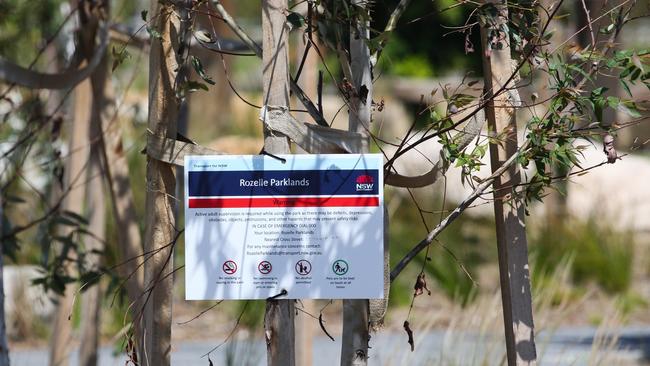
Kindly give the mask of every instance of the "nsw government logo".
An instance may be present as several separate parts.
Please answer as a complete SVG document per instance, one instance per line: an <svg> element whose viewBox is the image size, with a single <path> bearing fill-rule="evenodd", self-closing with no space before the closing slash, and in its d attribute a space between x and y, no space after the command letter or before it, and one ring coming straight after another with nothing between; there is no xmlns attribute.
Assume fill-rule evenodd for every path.
<svg viewBox="0 0 650 366"><path fill-rule="evenodd" d="M356 191L372 191L373 189L374 184L374 180L372 176L368 175L361 175L356 178Z"/></svg>

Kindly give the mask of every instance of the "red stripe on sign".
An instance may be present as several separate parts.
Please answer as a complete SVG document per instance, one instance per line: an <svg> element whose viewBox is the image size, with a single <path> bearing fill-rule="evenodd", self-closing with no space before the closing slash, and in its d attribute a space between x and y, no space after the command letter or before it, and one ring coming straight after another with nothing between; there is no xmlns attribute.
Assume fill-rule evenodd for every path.
<svg viewBox="0 0 650 366"><path fill-rule="evenodd" d="M189 208L261 208L284 207L343 207L366 206L379 206L379 197L372 197L365 196L361 197L297 197L275 198L264 197L256 198L189 198Z"/></svg>

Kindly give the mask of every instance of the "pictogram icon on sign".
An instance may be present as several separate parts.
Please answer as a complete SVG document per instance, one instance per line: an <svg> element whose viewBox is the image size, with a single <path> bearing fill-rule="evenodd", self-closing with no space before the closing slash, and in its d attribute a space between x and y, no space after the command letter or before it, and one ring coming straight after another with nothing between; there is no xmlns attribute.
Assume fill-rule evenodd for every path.
<svg viewBox="0 0 650 366"><path fill-rule="evenodd" d="M237 270L237 265L234 261L230 260L227 261L222 264L222 268L223 272L229 275L230 275L234 274Z"/></svg>
<svg viewBox="0 0 650 366"><path fill-rule="evenodd" d="M300 260L296 263L295 267L295 271L300 275L308 275L311 271L312 267L310 262L306 260Z"/></svg>
<svg viewBox="0 0 650 366"><path fill-rule="evenodd" d="M267 261L263 261L258 264L258 268L259 272L263 274L267 274L271 272L272 270L272 266L270 262Z"/></svg>
<svg viewBox="0 0 650 366"><path fill-rule="evenodd" d="M348 263L344 260L340 259L335 261L332 265L332 269L334 273L340 276L345 274L347 273L349 268Z"/></svg>

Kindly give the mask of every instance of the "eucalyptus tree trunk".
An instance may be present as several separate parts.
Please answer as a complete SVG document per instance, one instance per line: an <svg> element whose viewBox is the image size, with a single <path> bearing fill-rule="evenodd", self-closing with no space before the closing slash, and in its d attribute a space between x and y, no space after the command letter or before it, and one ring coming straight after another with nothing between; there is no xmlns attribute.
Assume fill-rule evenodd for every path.
<svg viewBox="0 0 650 366"><path fill-rule="evenodd" d="M85 260L83 264L86 270L98 272L101 266L102 257L100 253L104 250L105 234L106 205L104 198L103 183L104 171L102 161L102 133L101 118L103 103L103 97L100 93L96 93L96 87L91 75L90 83L91 87L91 103L84 106L90 109L89 127L87 143L90 147L90 153L84 180L86 187L85 211L88 218L88 230L93 235L86 235L84 239ZM79 364L85 366L93 366L97 364L100 328L100 315L102 291L99 283L84 290L81 294L81 334L79 356ZM87 60L91 60L95 53L95 37L101 19L94 15L96 9L87 6L83 6L78 9L81 23L82 31L78 32L78 46L82 51L83 57ZM93 74L98 73L96 68ZM105 5L109 6L108 0Z"/></svg>
<svg viewBox="0 0 650 366"><path fill-rule="evenodd" d="M74 89L74 105L68 149L68 156L65 163L65 175L64 191L66 195L62 203L62 210L73 212L83 216L83 205L85 194L85 188L86 170L89 157L89 144L88 137L89 133L90 117L91 89L90 80L84 80ZM66 285L64 295L59 297L55 311L52 332L56 336L51 338L50 344L49 365L54 366L67 366L72 342L72 325L71 318L74 292L76 288L76 283ZM69 264L64 270L71 271Z"/></svg>
<svg viewBox="0 0 650 366"><path fill-rule="evenodd" d="M288 108L289 104L289 94L288 29L285 12L288 8L288 0L262 0L263 55L262 59L263 67L263 102L265 107ZM267 347L267 364L271 366L295 366L295 338L294 319L295 315L294 300L267 300L264 322ZM264 122L264 150L273 154L286 154L291 152L288 138L276 132L271 132Z"/></svg>
<svg viewBox="0 0 650 366"><path fill-rule="evenodd" d="M4 252L4 243L0 238L0 366L10 366L9 353L6 332L5 304L4 281L3 273L4 269L4 257L2 253ZM0 236L3 232L4 203L2 196L0 196Z"/></svg>
<svg viewBox="0 0 650 366"><path fill-rule="evenodd" d="M141 364L148 366L165 366L170 364L171 342L172 296L173 279L171 274L173 258L173 244L177 237L175 217L175 174L173 165L148 157L146 171L146 213L145 252L152 253L146 260L144 267L145 287L147 301L144 307L144 356ZM179 35L179 20L169 3L152 1L149 13L152 17L156 16L155 26L161 36L159 40L152 41L149 62L149 104L148 127L149 133L158 137L176 138L176 124L179 106L174 91L174 85L178 69L176 57L177 39L172 37Z"/></svg>
<svg viewBox="0 0 650 366"><path fill-rule="evenodd" d="M105 233L105 212L106 208L103 189L103 170L101 162L101 126L98 118L99 106L93 99L93 114L89 139L91 143L91 151L88 170L86 209L89 217L88 230L93 234L86 236L84 241L86 265L87 270L98 271L101 265L102 257L101 253L104 249ZM97 363L100 327L100 312L102 296L101 285L98 283L82 292L81 325L81 342L79 354L80 366L93 366Z"/></svg>
<svg viewBox="0 0 650 366"><path fill-rule="evenodd" d="M93 101L100 104L97 120L101 122L102 136L103 141L99 146L104 169L104 175L108 183L108 190L111 200L111 208L116 227L118 259L119 265L116 269L121 278L125 279L125 286L130 305L130 312L137 350L142 350L142 322L138 320L138 315L142 307L144 270L141 265L143 249L138 217L136 213L135 204L129 176L128 162L122 144L122 129L118 119L112 85L109 72L109 60L106 56L91 77L93 92Z"/></svg>
<svg viewBox="0 0 650 366"><path fill-rule="evenodd" d="M366 42L369 38L369 22L358 17L353 22L350 31L350 57L352 77L352 82L354 89L349 101L349 131L363 134L367 138L371 120L372 94L372 67L370 57L370 51ZM341 365L366 365L368 360L369 332L369 300L343 300L343 323L341 357ZM367 6L363 0L354 0L353 2L362 9ZM358 151L358 153L367 153L367 151Z"/></svg>
<svg viewBox="0 0 650 366"><path fill-rule="evenodd" d="M142 306L142 296L144 274L143 267L139 265L142 260L143 247L138 218L136 212L134 199L129 177L129 170L128 163L122 143L122 135L123 131L119 121L113 86L110 77L109 58L106 54L91 76L93 103L93 126L100 129L101 134L98 138L97 145L103 166L103 174L107 182L107 187L111 200L111 210L117 229L117 252L119 265L116 269L121 278L125 279L125 286L130 305L130 313L133 324L133 332L137 349L142 350L142 322L137 322L138 316ZM105 0L106 9L110 10L110 0Z"/></svg>
<svg viewBox="0 0 650 366"><path fill-rule="evenodd" d="M508 365L534 365L536 361L536 350L535 343L527 243L524 220L525 216L523 202L514 194L514 189L522 180L516 163L494 180L494 203L503 311ZM491 168L494 172L517 151L516 111L513 104L518 97L517 89L511 77L514 71L509 42L509 34L500 34L498 38L489 32L507 32L508 9L506 0L489 1L494 4L498 10L498 15L481 25L481 38L483 53L483 67L485 82L486 98L492 98L486 107L486 115L490 136L503 136L503 141L490 144Z"/></svg>

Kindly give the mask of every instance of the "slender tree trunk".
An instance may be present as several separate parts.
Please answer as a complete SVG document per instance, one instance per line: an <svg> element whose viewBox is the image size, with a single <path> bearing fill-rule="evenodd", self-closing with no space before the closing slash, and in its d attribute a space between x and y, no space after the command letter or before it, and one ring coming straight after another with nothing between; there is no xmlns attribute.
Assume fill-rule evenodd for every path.
<svg viewBox="0 0 650 366"><path fill-rule="evenodd" d="M101 119L104 105L103 90L99 91L96 84L98 69L90 76L90 83L92 92L91 103L85 107L90 109L88 143L90 147L90 153L85 181L86 187L86 205L85 210L89 219L89 231L93 234L84 237L85 261L85 269L91 271L98 271L101 265L102 257L100 253L104 250L106 209L103 187L104 168L102 162L102 132ZM100 314L102 294L101 285L97 284L82 291L81 302L81 341L79 353L79 363L84 366L93 366L97 364L100 329ZM92 59L95 53L95 35L97 31L100 19L94 15L94 9L84 6L79 9L80 18L84 32L79 32L79 44L87 61ZM103 4L108 10L110 3L106 0Z"/></svg>
<svg viewBox="0 0 650 366"><path fill-rule="evenodd" d="M118 119L112 84L109 76L108 63L106 56L91 77L94 97L101 104L99 117L103 133L103 140L100 146L105 175L108 182L108 189L111 199L111 208L116 226L117 243L118 261L120 265L116 269L121 278L126 280L125 286L130 305L130 312L137 350L142 351L142 322L137 322L138 314L142 307L144 271L141 265L143 249L139 223L129 177L129 170L127 158L122 147L122 129ZM137 355L142 359L142 354Z"/></svg>
<svg viewBox="0 0 650 366"><path fill-rule="evenodd" d="M74 113L71 126L70 141L68 147L68 155L65 166L66 181L64 192L69 190L62 204L62 210L76 213L82 215L85 192L85 173L89 157L89 143L88 139L90 120L91 89L90 80L85 80L75 87L74 96ZM66 286L64 295L57 299L58 303L55 312L52 333L57 336L51 338L50 346L49 365L54 366L64 366L68 364L69 353L72 342L72 325L71 318L74 292L77 284L70 284ZM66 271L71 271L68 265Z"/></svg>
<svg viewBox="0 0 650 366"><path fill-rule="evenodd" d="M142 254L141 238L128 173L128 166L121 142L121 129L117 120L117 111L108 69L109 59L106 55L90 78L92 90L92 114L89 141L91 145L91 154L88 177L88 198L90 221L90 230L99 240L89 237L86 244L86 250L103 250L105 215L105 204L101 177L106 176L110 192L113 212L117 226L122 229L117 230L119 261L125 263L116 268L123 278L129 278L125 284L130 302L131 319L135 319L140 306L142 295L143 269L137 265L140 260L131 260ZM80 352L80 362L84 365L96 365L99 334L99 314L101 302L101 290L98 285L84 292L82 300L82 334ZM91 59L94 55L94 37L100 20L92 9L82 8L84 32L81 38L85 59ZM95 269L99 268L101 257L91 252L88 256L88 265ZM141 326L137 323L134 327L137 347L141 347ZM105 0L103 4L106 17L110 19L110 0Z"/></svg>
<svg viewBox="0 0 650 366"><path fill-rule="evenodd" d="M508 365L532 365L536 363L536 349L535 344L527 244L524 220L525 216L523 202L512 193L521 180L518 168L515 164L494 181L494 202L503 311ZM491 167L493 172L517 151L516 112L512 105L513 93L517 93L513 82L506 84L513 71L508 34L499 35L497 42L503 43L497 47L489 42L494 42L493 38L488 41L488 35L490 31L507 29L508 10L506 0L491 1L499 11L498 16L481 25L482 47L484 51L483 66L487 98L494 97L485 109L491 136L503 136L504 140L490 145ZM492 94L504 87L509 89L497 95Z"/></svg>
<svg viewBox="0 0 650 366"><path fill-rule="evenodd" d="M289 107L289 101L288 29L284 12L288 9L287 0L262 0L263 55L263 72L264 106L269 107ZM294 300L267 300L264 323L267 348L267 364L271 366L295 366L294 319L295 315ZM289 139L279 133L273 133L264 125L264 149L268 152L274 154L285 154L290 153Z"/></svg>
<svg viewBox="0 0 650 366"><path fill-rule="evenodd" d="M370 52L366 42L369 37L369 22L365 21L358 17L350 28L350 59L354 91L350 99L349 122L349 131L360 133L367 137L370 126L371 118L372 92L372 67L370 59ZM366 365L368 359L369 337L369 300L343 300L343 324L341 358L341 365ZM355 0L352 2L361 8L367 7L364 1ZM362 154L368 151L357 151ZM368 9L364 10L369 13Z"/></svg>
<svg viewBox="0 0 650 366"><path fill-rule="evenodd" d="M10 365L8 344L6 334L5 300L4 285L4 278L3 274L4 268L4 256L2 255L4 247L4 242L0 239L0 366L8 366ZM2 196L0 196L0 236L3 232L4 203Z"/></svg>
<svg viewBox="0 0 650 366"><path fill-rule="evenodd" d="M60 65L62 64L58 49L60 45L55 40L45 49L45 56L48 60L52 60L47 67L47 71L50 73L56 73L60 71ZM63 92L58 90L47 90L47 99L45 103L45 110L48 115L54 115L64 97ZM64 188L63 184L54 183L51 185L50 198L50 205L58 202L61 197ZM62 118L62 113L60 110L57 115ZM55 318L58 314L58 306L55 312ZM57 326L55 322L52 329L56 329ZM66 168L70 162L66 160ZM52 355L52 350L50 350L50 358ZM50 364L53 364L50 359ZM66 174L68 173L66 169Z"/></svg>
<svg viewBox="0 0 650 366"><path fill-rule="evenodd" d="M171 274L174 242L177 236L174 213L175 209L175 181L174 168L169 164L148 157L146 172L147 189L146 196L146 212L145 251L153 253L145 262L145 283L148 299L144 309L144 354L143 365L152 366L165 366L170 364L172 295L173 278ZM175 139L177 115L179 106L174 92L174 84L178 68L176 59L177 39L179 32L179 21L170 4L152 1L149 15L157 17L156 27L162 39L152 42L150 53L149 74L149 106L148 129L152 135Z"/></svg>
<svg viewBox="0 0 650 366"><path fill-rule="evenodd" d="M104 251L105 229L105 204L103 188L103 171L101 161L101 127L99 118L100 108L98 101L93 98L93 115L89 139L91 143L91 153L88 170L86 209L89 216L89 231L94 235L85 237L86 269L98 271L100 267L102 258L100 252ZM93 366L97 364L97 359L100 329L100 312L102 296L102 286L98 283L85 290L82 295L81 326L80 365L85 366Z"/></svg>

